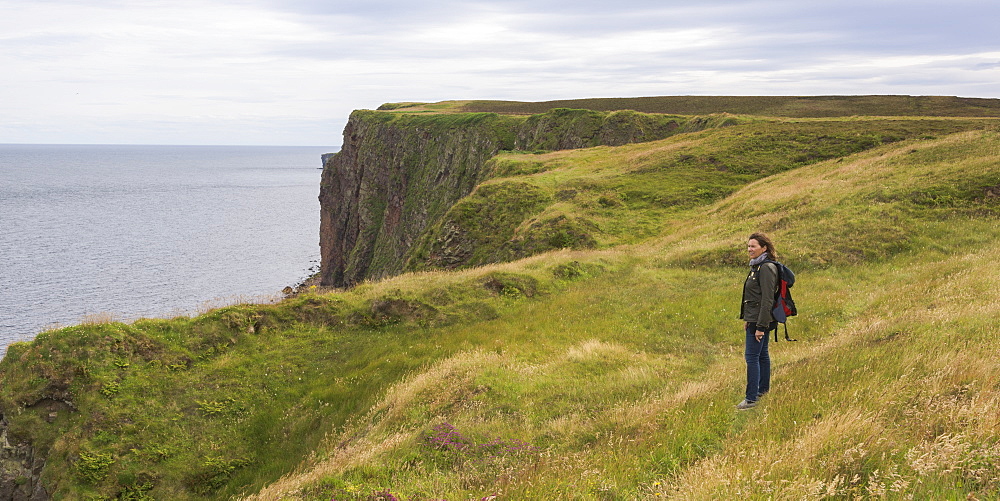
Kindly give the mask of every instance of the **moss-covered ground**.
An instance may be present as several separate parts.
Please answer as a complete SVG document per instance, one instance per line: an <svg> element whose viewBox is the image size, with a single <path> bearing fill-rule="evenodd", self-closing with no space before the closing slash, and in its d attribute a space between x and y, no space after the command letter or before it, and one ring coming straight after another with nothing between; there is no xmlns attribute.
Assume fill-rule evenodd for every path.
<svg viewBox="0 0 1000 501"><path fill-rule="evenodd" d="M26 436L50 455L43 479L58 499L449 499L990 499L1000 488L1000 340L996 326L1000 320L1000 135L990 121L841 119L801 121L762 120L635 145L535 154L510 152L493 159L498 175L452 209L452 219L490 260L522 259L448 271L421 271L336 292L307 293L274 305L236 305L191 318L83 325L44 333L31 343L13 344L0 365L0 400L13 442ZM799 274L795 292L800 312L788 325L797 341L771 344L775 385L755 410L737 412L744 379L741 325L737 317L746 235L758 229L772 234L784 261ZM552 247L528 249L528 235L560 217L571 223L543 239Z"/></svg>

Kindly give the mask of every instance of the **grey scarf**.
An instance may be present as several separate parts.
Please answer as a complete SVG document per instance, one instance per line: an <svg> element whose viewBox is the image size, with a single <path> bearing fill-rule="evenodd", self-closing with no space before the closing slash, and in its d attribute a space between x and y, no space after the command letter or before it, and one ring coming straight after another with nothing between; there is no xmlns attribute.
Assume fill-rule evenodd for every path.
<svg viewBox="0 0 1000 501"><path fill-rule="evenodd" d="M763 262L769 258L768 253L764 252L756 258L752 259L749 264L751 265L749 266L757 266L761 264Z"/></svg>

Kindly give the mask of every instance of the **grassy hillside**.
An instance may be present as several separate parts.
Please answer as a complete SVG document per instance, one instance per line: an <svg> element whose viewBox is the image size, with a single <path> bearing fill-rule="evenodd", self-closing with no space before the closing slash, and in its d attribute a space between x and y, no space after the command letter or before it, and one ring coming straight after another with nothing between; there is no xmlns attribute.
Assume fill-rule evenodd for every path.
<svg viewBox="0 0 1000 501"><path fill-rule="evenodd" d="M464 216L498 225L475 249L492 248L501 258L518 257L512 242L560 216L586 230L589 241L574 240L570 230L540 239L563 248L510 262L458 270L413 273L339 292L302 295L275 305L239 305L194 318L86 325L45 333L33 342L12 345L0 366L0 400L12 439L29 436L50 458L44 478L62 499L492 499L691 499L986 498L1000 489L1000 338L1000 281L1000 136L992 122L909 120L761 121L644 144L541 154L506 154L492 160L503 175L477 190L507 195L465 200ZM743 385L742 331L737 316L746 235L767 230L800 278L795 291L801 314L790 322L797 343L773 344L774 386L756 410L736 412ZM530 211L491 206L493 200L519 200L533 193Z"/></svg>
<svg viewBox="0 0 1000 501"><path fill-rule="evenodd" d="M1000 488L997 337L997 224L1000 142L996 132L975 132L881 147L866 153L796 169L756 182L723 200L674 218L671 234L637 246L601 252L559 252L500 268L546 274L553 292L535 297L515 298L499 318L463 328L431 331L434 342L470 343L466 349L413 374L388 390L380 403L333 438L302 474L292 475L263 492L258 499L303 498L365 499L369 494L390 492L401 499L470 499L495 494L508 499L645 499L659 495L678 499L908 497L924 499L984 497ZM733 410L742 390L741 332L734 318L743 268L708 264L705 254L740 253L746 233L759 227L772 232L800 273L797 293L804 313L792 322L800 342L774 345L776 387L762 407L744 414ZM562 280L566 267L582 269L573 281ZM816 257L840 254L845 258L835 263ZM396 287L427 276L398 278Z"/></svg>
<svg viewBox="0 0 1000 501"><path fill-rule="evenodd" d="M918 138L927 139L989 125L989 120L953 119L779 120L732 116L730 125L618 148L595 148L544 153L504 152L491 159L492 179L480 185L474 193L453 205L438 226L426 231L411 254L408 267L413 270L470 266L506 261L560 248L586 249L638 243L675 229L675 217L690 217L690 210L721 200L752 181L823 160L840 158L882 145ZM880 249L864 249L851 253L812 257L825 262L850 261L881 255ZM734 263L743 257L728 252L704 257Z"/></svg>

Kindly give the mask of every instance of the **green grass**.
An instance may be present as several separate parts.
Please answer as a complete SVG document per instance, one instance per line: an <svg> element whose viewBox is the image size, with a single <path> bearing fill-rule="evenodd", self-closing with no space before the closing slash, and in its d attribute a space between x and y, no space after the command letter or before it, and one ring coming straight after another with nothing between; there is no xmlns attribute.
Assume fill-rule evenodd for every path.
<svg viewBox="0 0 1000 501"><path fill-rule="evenodd" d="M785 171L829 159L838 159L879 146L989 126L993 122L977 120L884 120L776 121L748 120L731 125L622 147L603 147L538 154L507 151L490 160L494 178L450 208L439 224L426 231L409 258L408 270L467 267L515 259L559 248L590 249L637 243L664 233L690 215L691 210L725 198L751 182ZM968 202L984 182L998 184L986 179L969 179L954 187L941 182L934 191L866 195L874 198L907 197L925 205L957 207ZM869 232L877 223L886 247L875 254L891 253L899 242L895 237L903 226L864 206L845 230Z"/></svg>
<svg viewBox="0 0 1000 501"><path fill-rule="evenodd" d="M45 333L32 342L13 344L0 365L0 400L12 443L24 437L49 454L43 479L60 499L388 499L582 499L846 499L850 498L985 499L1000 489L1000 374L998 324L1000 137L977 121L833 120L829 121L756 121L642 144L539 154L505 153L493 161L502 172L452 209L452 221L472 232L486 261L520 257L510 240L560 242L538 228L560 216L590 231L591 243L537 247L520 260L451 271L412 273L338 292L304 295L273 305L236 305L191 318L83 325ZM767 230L799 277L795 292L801 313L789 323L797 342L773 344L774 388L755 410L736 413L744 379L738 304L747 234Z"/></svg>

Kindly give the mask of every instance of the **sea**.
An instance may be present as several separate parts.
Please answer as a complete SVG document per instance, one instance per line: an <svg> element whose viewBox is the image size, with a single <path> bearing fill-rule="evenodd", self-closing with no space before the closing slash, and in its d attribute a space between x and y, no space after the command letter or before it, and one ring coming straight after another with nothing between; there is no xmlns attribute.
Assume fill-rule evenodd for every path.
<svg viewBox="0 0 1000 501"><path fill-rule="evenodd" d="M0 144L0 358L10 343L29 340L42 331L83 323L109 320L129 322L139 318L167 318L196 315L215 307L244 302L268 302L280 299L282 288L297 285L319 270L319 193L322 154L337 150L321 146L149 146L127 145L26 145Z"/></svg>

